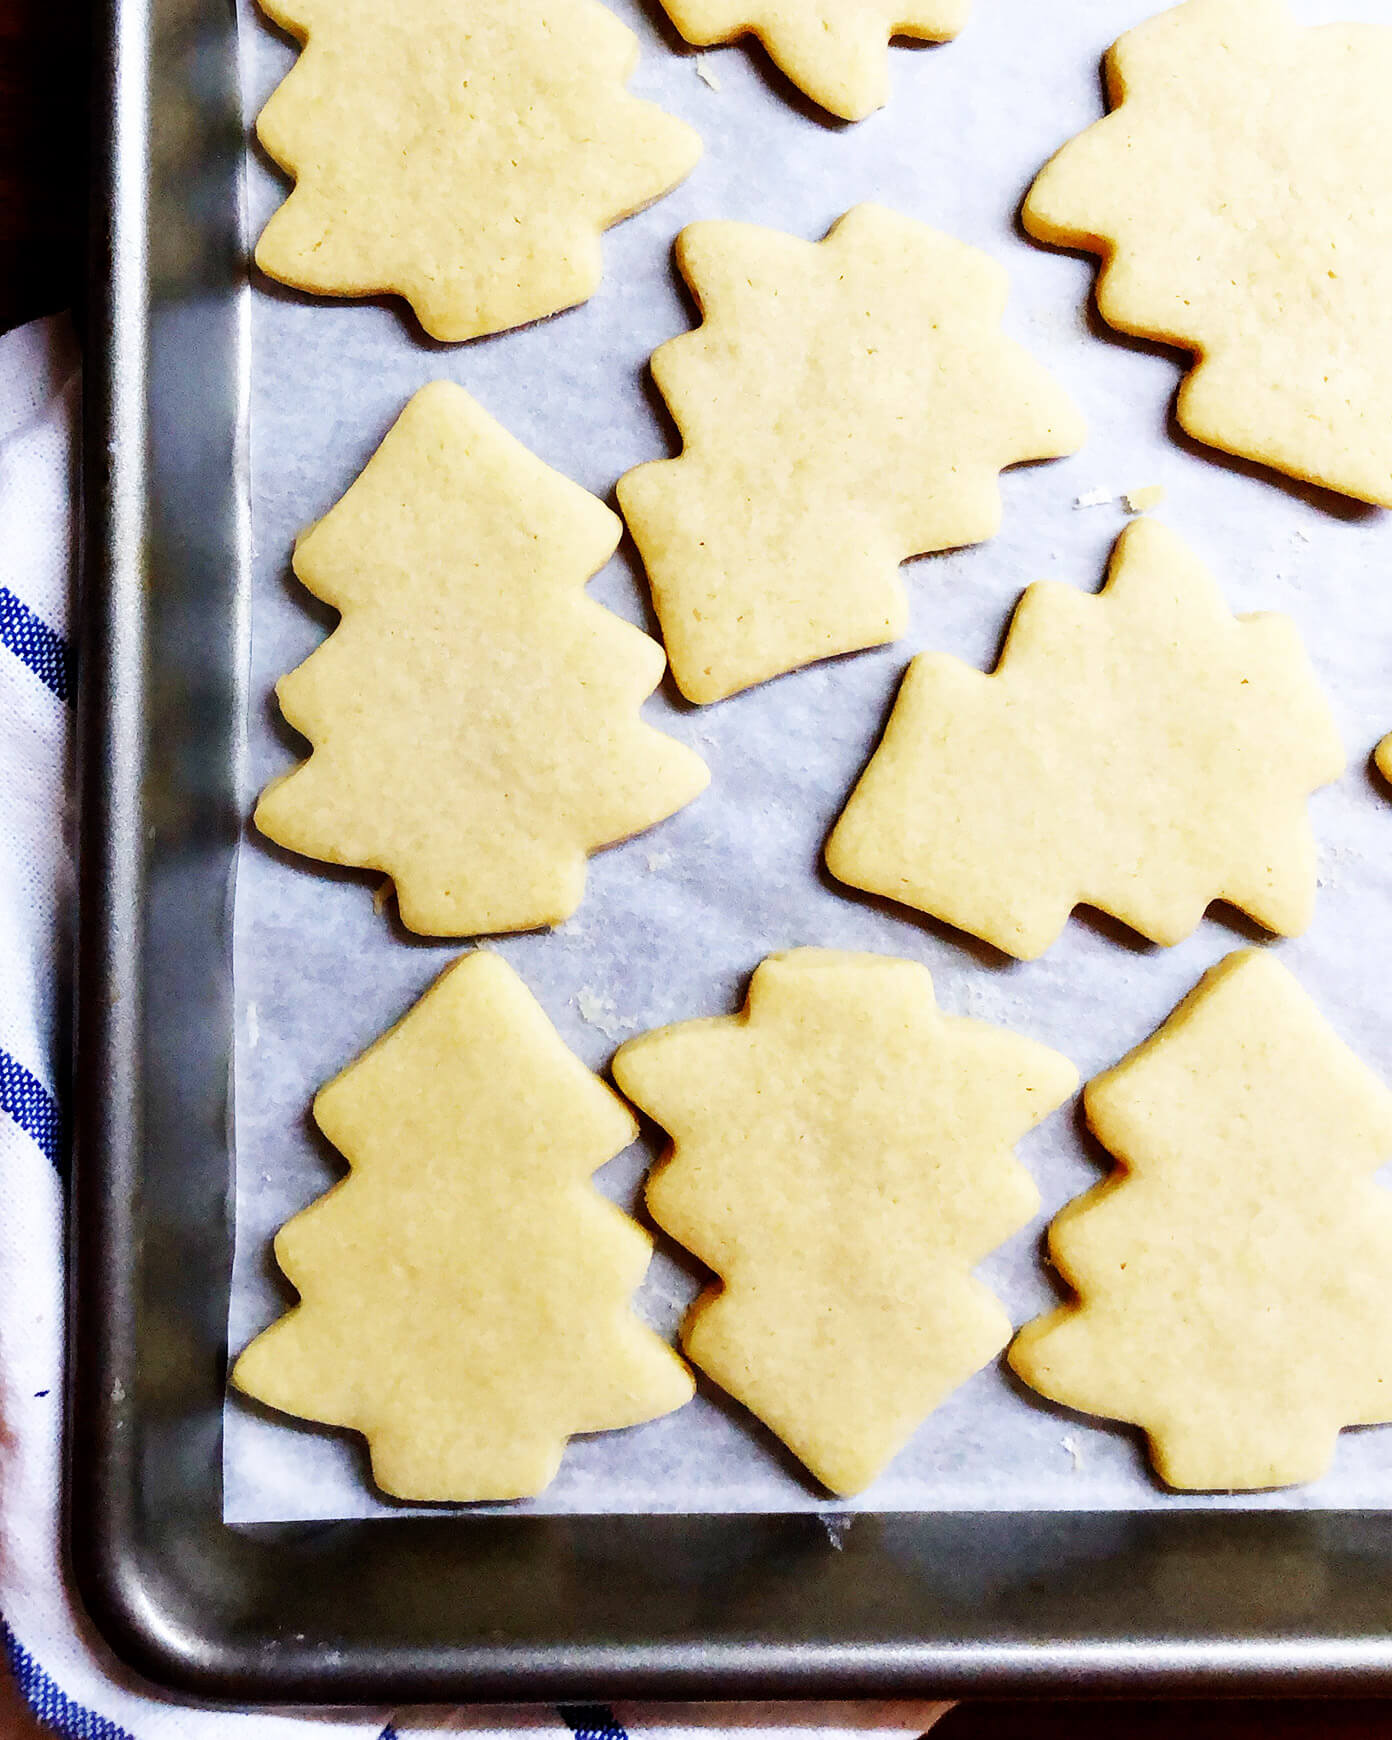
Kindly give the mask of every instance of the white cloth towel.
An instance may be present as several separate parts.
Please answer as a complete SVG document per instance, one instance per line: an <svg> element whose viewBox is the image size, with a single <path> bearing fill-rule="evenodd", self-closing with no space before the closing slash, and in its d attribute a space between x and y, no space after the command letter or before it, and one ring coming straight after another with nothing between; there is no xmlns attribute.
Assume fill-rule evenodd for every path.
<svg viewBox="0 0 1392 1740"><path fill-rule="evenodd" d="M225 1740L317 1734L381 1740L426 1733L529 1734L609 1740L660 1732L665 1740L757 1730L762 1740L805 1740L850 1733L892 1740L928 1729L945 1707L926 1703L488 1708L423 1711L240 1713L189 1709L138 1686L108 1656L76 1610L64 1583L58 1537L62 1376L63 1090L66 1078L71 896L70 732L73 672L68 635L78 477L79 356L65 316L33 323L0 338L0 1213L0 1641L22 1693L43 1723L72 1740Z"/></svg>

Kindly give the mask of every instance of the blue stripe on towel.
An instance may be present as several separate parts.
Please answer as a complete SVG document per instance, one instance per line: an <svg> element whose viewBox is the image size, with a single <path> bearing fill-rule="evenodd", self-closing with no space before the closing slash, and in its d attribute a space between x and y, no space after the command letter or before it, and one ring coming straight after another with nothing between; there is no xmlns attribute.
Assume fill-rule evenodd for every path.
<svg viewBox="0 0 1392 1740"><path fill-rule="evenodd" d="M72 689L70 651L66 640L42 620L8 588L0 586L0 641L45 684L60 701L68 702Z"/></svg>
<svg viewBox="0 0 1392 1740"><path fill-rule="evenodd" d="M63 1158L63 1121L59 1106L37 1077L4 1050L0 1048L0 1110L9 1115L20 1128L31 1137L55 1167L61 1170Z"/></svg>
<svg viewBox="0 0 1392 1740"><path fill-rule="evenodd" d="M107 1718L76 1703L61 1690L41 1666L22 1646L6 1622L0 1618L0 1645L20 1693L38 1721L67 1740L136 1740L130 1732Z"/></svg>

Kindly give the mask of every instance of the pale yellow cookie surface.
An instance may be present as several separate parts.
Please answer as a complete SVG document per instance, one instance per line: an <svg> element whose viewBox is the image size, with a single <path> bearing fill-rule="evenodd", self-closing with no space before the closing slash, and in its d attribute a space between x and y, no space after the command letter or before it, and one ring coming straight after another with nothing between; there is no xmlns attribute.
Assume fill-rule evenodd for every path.
<svg viewBox="0 0 1392 1740"><path fill-rule="evenodd" d="M315 1121L351 1166L350 1176L280 1230L276 1258L303 1301L251 1343L234 1366L235 1386L280 1411L365 1434L378 1486L398 1497L434 1501L506 1500L536 1494L555 1476L568 1436L637 1424L681 1407L694 1392L687 1368L628 1308L652 1254L648 1235L593 1189L589 1174L633 1141L638 1129L630 1111L568 1051L522 982L500 958L480 951L453 966L398 1025L317 1095Z"/></svg>
<svg viewBox="0 0 1392 1740"><path fill-rule="evenodd" d="M675 1147L649 1181L647 1203L656 1222L715 1271L721 1283L698 1302L683 1328L683 1345L692 1360L774 1430L825 1485L847 1494L870 1483L945 1395L996 1355L1010 1337L1010 1323L1000 1304L970 1272L973 1265L1028 1220L1039 1204L1033 1182L1011 1154L1012 1144L1073 1092L1077 1073L1056 1052L985 1024L940 1014L926 968L893 958L805 949L767 959L754 974L745 1011L737 1017L693 1021L644 1035L619 1049L613 1071L622 1090L671 1134Z"/></svg>
<svg viewBox="0 0 1392 1740"><path fill-rule="evenodd" d="M1374 761L1379 771L1385 780L1392 784L1392 734L1381 739L1374 752Z"/></svg>
<svg viewBox="0 0 1392 1740"><path fill-rule="evenodd" d="M640 466L619 481L618 498L648 572L675 680L689 700L710 702L816 659L894 640L906 627L907 601L897 566L912 555L978 542L995 534L1002 516L998 472L1013 463L1070 453L1084 440L1081 419L1060 387L999 329L1008 289L1004 270L979 251L881 207L865 205L849 211L817 245L746 223L714 222L689 226L678 238L678 262L702 309L703 326L664 345L652 356L653 375L684 437L681 456Z"/></svg>
<svg viewBox="0 0 1392 1740"><path fill-rule="evenodd" d="M692 169L701 150L693 130L622 88L637 61L637 38L595 0L262 0L265 12L306 44L299 60L263 109L256 126L261 143L297 183L258 241L256 263L273 278L305 290L348 297L395 292L409 300L427 333L457 342L516 326L585 301L600 283L602 230L668 191Z"/></svg>
<svg viewBox="0 0 1392 1740"><path fill-rule="evenodd" d="M1076 905L1099 907L1157 943L1173 944L1194 930L1211 901L1225 899L1277 934L1295 934L1311 917L1317 867L1305 799L1342 771L1345 755L1292 623L1278 614L1231 617L1211 575L1171 530L1143 519L1122 533L1102 592L1091 596L1054 582L1029 587L1017 608L996 672L986 675L946 655L922 655L910 665L887 730L827 844L827 866L844 883L904 902L1023 959L1039 955L1054 941Z"/></svg>
<svg viewBox="0 0 1392 1740"><path fill-rule="evenodd" d="M1088 1122L1122 1169L1056 1217L1049 1239L1055 1265L1080 1298L1021 1330L1009 1360L1026 1383L1067 1406L1144 1427L1161 1477L1177 1489L1264 1489L1316 1479L1327 1469L1341 1427L1392 1420L1392 1196L1372 1178L1392 1151L1392 1094L1343 1044L1292 976L1269 954L1244 950L1214 968L1154 1037L1085 1089Z"/></svg>
<svg viewBox="0 0 1392 1740"><path fill-rule="evenodd" d="M321 648L276 687L285 716L314 746L309 760L267 788L255 812L260 830L289 849L329 862L379 869L394 879L403 922L421 933L462 937L560 923L581 901L587 853L649 826L691 801L708 782L705 767L691 751L642 723L637 709L662 676L663 652L651 639L585 597L584 584L614 552L622 527L611 510L527 452L455 385L435 383L419 391L342 500L296 543L295 572L310 591L342 612L343 621Z"/></svg>
<svg viewBox="0 0 1392 1740"><path fill-rule="evenodd" d="M888 97L888 44L892 35L942 42L956 35L966 22L971 0L661 0L676 27L689 42L702 46L728 42L748 33L757 37L779 69L814 102L845 120L858 120L884 105Z"/></svg>
<svg viewBox="0 0 1392 1740"><path fill-rule="evenodd" d="M1191 0L1123 35L1107 59L1112 114L1064 147L1037 179L1024 206L1025 227L1043 241L1089 249L1104 257L1096 294L1102 315L1116 328L1190 349L1198 360L1178 393L1178 421L1196 439L1369 502L1392 505L1392 104L1392 28L1365 23L1300 28L1284 0Z"/></svg>

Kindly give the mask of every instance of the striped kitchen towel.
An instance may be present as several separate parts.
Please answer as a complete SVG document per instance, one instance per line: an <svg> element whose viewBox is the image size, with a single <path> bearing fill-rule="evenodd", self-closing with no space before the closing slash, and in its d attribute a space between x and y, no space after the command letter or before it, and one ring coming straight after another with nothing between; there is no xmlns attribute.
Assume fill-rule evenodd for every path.
<svg viewBox="0 0 1392 1740"><path fill-rule="evenodd" d="M930 1728L943 1707L926 1704L870 1704L469 1708L440 1711L211 1712L164 1701L126 1676L84 1624L64 1584L58 1534L62 1373L62 1235L65 1158L63 1087L67 1072L72 900L71 727L75 652L68 635L75 543L79 361L69 322L61 317L31 324L0 339L0 786L5 795L0 810L0 1646L21 1692L42 1725L73 1740L224 1740L316 1734L382 1740L428 1733L529 1734L611 1740L660 1732L664 1740L756 1730L763 1740L811 1740L840 1733L898 1738Z"/></svg>

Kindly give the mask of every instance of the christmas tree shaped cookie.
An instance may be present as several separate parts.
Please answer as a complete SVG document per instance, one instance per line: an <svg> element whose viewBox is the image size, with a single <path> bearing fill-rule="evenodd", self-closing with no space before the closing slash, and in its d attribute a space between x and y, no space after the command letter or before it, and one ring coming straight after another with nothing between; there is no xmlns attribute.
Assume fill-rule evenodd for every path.
<svg viewBox="0 0 1392 1740"><path fill-rule="evenodd" d="M1315 889L1315 848L1305 813L1308 794L1343 771L1344 753L1293 626L1279 614L1231 617L1211 576L1173 533L1151 520L1131 524L1116 545L1106 587L1094 596L1054 582L1030 586L1017 609L999 665L989 676L944 655L922 655L910 665L884 737L830 838L825 858L835 877L852 886L902 901L1023 959L1043 953L1080 903L1105 911L1157 943L1173 944L1192 932L1212 900L1225 899L1277 934L1297 934L1309 921Z"/></svg>
<svg viewBox="0 0 1392 1740"><path fill-rule="evenodd" d="M588 852L650 826L690 801L707 784L706 768L691 752L642 723L637 710L662 675L663 653L649 638L585 597L584 585L617 547L621 523L604 505L527 453L455 385L436 382L417 393L355 484L296 544L295 572L312 592L342 612L343 621L326 643L276 688L285 716L314 745L310 759L267 789L256 810L257 827L284 847L328 862L374 868L394 879L403 922L420 933L461 936L531 928L562 922L580 902Z"/></svg>
<svg viewBox="0 0 1392 1740"><path fill-rule="evenodd" d="M998 475L1003 466L1072 452L1084 438L1080 418L1060 388L999 329L1008 290L1003 270L979 251L880 207L867 204L848 212L819 245L739 222L710 222L687 227L678 238L677 260L704 313L700 329L666 343L652 357L653 375L685 439L680 457L642 465L619 481L619 501L647 568L675 679L688 699L707 703L817 659L894 640L906 626L907 604L897 565L912 555L973 543L993 536L1001 516Z"/></svg>
<svg viewBox="0 0 1392 1740"><path fill-rule="evenodd" d="M397 1497L428 1501L507 1500L536 1494L555 1476L568 1436L645 1422L683 1405L694 1389L681 1361L631 1314L628 1303L650 1260L648 1235L593 1189L589 1174L631 1142L638 1131L629 1110L568 1051L517 975L500 958L480 951L456 963L397 1026L317 1095L315 1121L350 1163L350 1176L280 1230L275 1255L302 1301L255 1340L237 1360L232 1380L242 1391L287 1414L358 1431L368 1438L377 1485Z"/></svg>
<svg viewBox="0 0 1392 1740"><path fill-rule="evenodd" d="M259 140L297 184L259 239L256 261L269 276L304 290L347 297L396 292L410 301L424 329L438 340L459 341L507 329L585 301L600 283L602 231L668 191L691 170L701 150L693 130L622 88L637 61L637 38L595 0L261 0L267 13L305 45L299 60L257 121Z"/></svg>
<svg viewBox="0 0 1392 1740"><path fill-rule="evenodd" d="M994 1357L1010 1337L1010 1322L998 1302L970 1273L972 1265L1028 1221L1039 1203L1032 1181L1011 1155L1012 1144L1073 1092L1077 1076L1065 1059L1039 1045L982 1023L940 1014L925 967L893 958L805 949L769 958L757 969L741 1016L694 1021L641 1036L620 1048L613 1069L621 1089L673 1136L673 1151L649 1181L647 1203L657 1223L714 1270L719 1283L697 1303L683 1330L683 1346L693 1361L774 1430L827 1487L848 1494L870 1483L946 1394Z"/></svg>
<svg viewBox="0 0 1392 1740"><path fill-rule="evenodd" d="M1373 1177L1392 1152L1392 1094L1346 1048L1289 973L1269 954L1243 950L1213 969L1154 1037L1086 1088L1088 1123L1121 1165L1117 1174L1060 1213L1050 1231L1052 1259L1079 1298L1021 1331L1009 1360L1026 1383L1066 1406L1143 1426L1162 1479L1181 1489L1258 1489L1315 1480L1327 1469L1342 1426L1392 1421L1392 1196Z"/></svg>
<svg viewBox="0 0 1392 1740"><path fill-rule="evenodd" d="M1366 23L1299 28L1284 0L1191 0L1123 35L1107 57L1108 85L1114 112L1064 147L1037 179L1023 208L1026 227L1038 239L1101 254L1097 306L1117 329L1190 349L1198 360L1178 394L1178 421L1195 439L1369 502L1392 505L1392 214L1392 29Z"/></svg>
<svg viewBox="0 0 1392 1740"><path fill-rule="evenodd" d="M845 120L859 120L885 104L888 96L888 42L893 35L940 42L955 36L965 23L971 0L661 0L676 27L689 42L703 46L729 42L745 34L754 34L787 77L817 104Z"/></svg>

